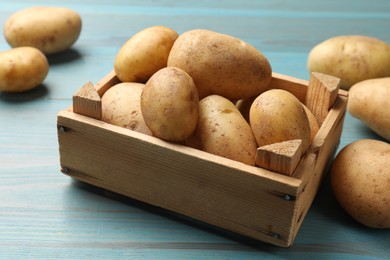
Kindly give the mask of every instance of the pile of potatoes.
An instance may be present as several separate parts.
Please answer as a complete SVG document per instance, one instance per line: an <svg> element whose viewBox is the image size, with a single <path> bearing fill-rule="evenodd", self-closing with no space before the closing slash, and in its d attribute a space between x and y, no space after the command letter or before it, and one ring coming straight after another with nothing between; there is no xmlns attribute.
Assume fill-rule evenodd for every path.
<svg viewBox="0 0 390 260"><path fill-rule="evenodd" d="M269 88L272 70L266 57L251 45L235 37L207 30L196 29L179 34L173 30L160 25L144 29L132 36L120 49L115 59L114 70L121 83L110 88L102 97L103 121L124 127L168 141L182 144L250 165L255 165L255 154L258 147L294 139L302 139L302 154L304 154L319 129L319 124L311 112L293 95L287 91ZM335 76L341 78L341 87L349 91L348 111L359 118L385 139L389 140L390 119L388 110L390 100L389 61L390 49L386 43L366 37L349 36L336 38L314 47L309 56L308 63L309 70ZM390 182L389 165L390 145L385 142L370 140L361 140L345 147L335 159L331 169L332 187L337 199L350 215L365 225L376 228L390 228ZM385 77L376 80L372 77Z"/></svg>
<svg viewBox="0 0 390 260"><path fill-rule="evenodd" d="M81 31L81 18L79 14L74 11L64 7L48 7L41 6L27 8L14 13L6 21L3 28L4 37L12 49L0 52L0 91L7 92L24 92L39 86L45 79L49 71L49 64L46 55L52 55L63 51L69 48L75 43L79 36Z"/></svg>
<svg viewBox="0 0 390 260"><path fill-rule="evenodd" d="M106 122L151 135L167 141L182 144L250 165L255 165L256 149L260 146L296 139L301 139L304 154L318 129L318 124L309 110L292 94L283 90L271 90L269 86L272 75L271 65L265 56L253 46L237 38L208 30L198 29L186 31L180 35L172 29L162 26L153 26L140 31L132 36L119 50L114 63L114 70L121 83L113 86L102 96L102 120ZM137 87L136 94L127 94Z"/></svg>
<svg viewBox="0 0 390 260"><path fill-rule="evenodd" d="M380 141L371 139L358 140L349 144L340 151L333 162L331 170L331 185L337 200L347 213L360 223L373 228L390 228L390 143L390 85L390 44L375 38L357 35L347 35L334 37L321 42L312 49L308 58L308 70L320 72L339 77L341 81L341 88L349 91L349 97L347 107L349 113L363 122L384 140Z"/></svg>

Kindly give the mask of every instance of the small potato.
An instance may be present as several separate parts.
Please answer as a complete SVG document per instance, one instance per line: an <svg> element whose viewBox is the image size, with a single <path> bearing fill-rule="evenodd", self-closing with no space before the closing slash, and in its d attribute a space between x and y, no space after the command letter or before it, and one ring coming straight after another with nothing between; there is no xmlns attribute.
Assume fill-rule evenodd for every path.
<svg viewBox="0 0 390 260"><path fill-rule="evenodd" d="M354 142L348 145L341 150L333 162L331 169L331 185L336 198L343 209L357 221L369 227L376 228L390 228L390 144L375 140L363 139Z"/></svg>
<svg viewBox="0 0 390 260"><path fill-rule="evenodd" d="M49 64L45 55L37 49L32 47L19 47L6 51L0 52L0 91L9 92L23 92L34 88L40 85L46 77L49 71Z"/></svg>
<svg viewBox="0 0 390 260"><path fill-rule="evenodd" d="M139 83L120 83L113 86L106 91L102 97L102 121L115 125L122 127L148 135L152 135L152 133L144 121L140 107L140 97L145 84Z"/></svg>
<svg viewBox="0 0 390 260"><path fill-rule="evenodd" d="M310 127L308 118L300 101L292 94L287 91L279 89L273 89L265 92L258 96L254 101L251 107L249 116L250 120L250 124L257 142L258 146L262 146L285 141L297 139L302 139L302 153L305 153L310 143Z"/></svg>
<svg viewBox="0 0 390 260"><path fill-rule="evenodd" d="M200 98L213 94L220 95L234 101L258 95L267 89L272 76L272 72L270 64L265 56L254 47L237 38L228 35L206 30L196 29L181 34L175 42L169 55L168 62L168 66L173 66L181 68L189 74L193 79L197 87Z"/></svg>
<svg viewBox="0 0 390 260"><path fill-rule="evenodd" d="M188 145L210 153L244 163L250 165L255 165L255 158L257 145L251 129L249 125L233 103L229 100L219 95L211 95L202 99L199 104L199 120L194 134L188 141Z"/></svg>
<svg viewBox="0 0 390 260"><path fill-rule="evenodd" d="M347 109L351 115L361 120L371 129L376 133L390 142L390 77L386 78L372 79L363 81L356 84L349 90L349 97L347 105Z"/></svg>
<svg viewBox="0 0 390 260"><path fill-rule="evenodd" d="M155 73L147 82L141 95L141 110L145 121L147 125L152 132L154 136L167 141L178 142L185 141L194 131L198 120L199 106L199 99L195 84L190 76L181 69L172 67L166 67Z"/></svg>
<svg viewBox="0 0 390 260"><path fill-rule="evenodd" d="M168 56L173 44L178 36L177 32L172 29L162 26L154 26L145 29L132 36L121 48L118 53L114 62L114 67L117 77L124 82L139 82L144 83L157 71L167 66L167 62Z"/></svg>
<svg viewBox="0 0 390 260"><path fill-rule="evenodd" d="M339 36L331 38L315 46L310 52L307 65L310 72L318 72L334 76L340 78L340 88L347 90L353 85L363 80L390 76L390 45L385 42L375 38L364 36L352 35L350 36Z"/></svg>
<svg viewBox="0 0 390 260"><path fill-rule="evenodd" d="M48 7L41 6L37 7L32 7L21 10L11 15L6 21L4 25L4 35L7 41L12 47L29 46L37 48L47 55L61 52L71 47L76 41L80 35L82 24L80 15L76 12L70 9L63 7Z"/></svg>

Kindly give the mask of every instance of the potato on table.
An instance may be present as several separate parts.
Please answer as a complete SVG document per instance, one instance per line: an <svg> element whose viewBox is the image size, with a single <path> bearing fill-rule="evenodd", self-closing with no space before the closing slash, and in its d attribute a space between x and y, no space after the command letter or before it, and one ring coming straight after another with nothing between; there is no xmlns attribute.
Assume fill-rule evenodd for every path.
<svg viewBox="0 0 390 260"><path fill-rule="evenodd" d="M390 76L385 78L371 79L360 82L354 85L349 91L349 97L347 107L350 114L364 122L366 125L376 133L390 142Z"/></svg>
<svg viewBox="0 0 390 260"><path fill-rule="evenodd" d="M68 8L62 7L57 7L37 6L35 7L30 7L19 11L11 15L6 21L4 25L4 35L7 41L12 47L29 46L34 47L40 50L45 54L52 54L61 52L71 47L77 40L81 32L82 23L80 14Z"/></svg>
<svg viewBox="0 0 390 260"><path fill-rule="evenodd" d="M32 47L20 47L12 49L6 51L0 52L0 91L9 92L23 92L34 88L40 85L46 77L49 71L49 64L45 55L37 49Z"/></svg>
<svg viewBox="0 0 390 260"><path fill-rule="evenodd" d="M357 221L369 227L376 228L390 228L390 144L375 140L367 139L363 139L354 142L348 145L341 150L333 162L331 169L331 185L337 200L345 211L353 217Z"/></svg>
<svg viewBox="0 0 390 260"><path fill-rule="evenodd" d="M320 43L313 48L309 55L307 64L309 72L318 72L334 76L340 78L340 88L347 90L353 85L363 80L390 76L390 44L375 38L357 35L347 35L345 36L339 36L328 39Z"/></svg>

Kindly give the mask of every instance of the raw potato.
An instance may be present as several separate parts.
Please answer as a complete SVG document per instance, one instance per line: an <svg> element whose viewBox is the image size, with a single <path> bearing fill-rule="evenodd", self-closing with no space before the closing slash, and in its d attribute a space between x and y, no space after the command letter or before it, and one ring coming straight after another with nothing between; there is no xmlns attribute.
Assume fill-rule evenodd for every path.
<svg viewBox="0 0 390 260"><path fill-rule="evenodd" d="M144 121L140 107L140 97L145 84L139 83L120 83L113 86L105 92L102 98L102 121L115 125L122 127L148 135L152 135L152 133Z"/></svg>
<svg viewBox="0 0 390 260"><path fill-rule="evenodd" d="M190 76L181 69L172 67L166 67L155 73L147 82L141 96L141 110L145 121L147 125L152 132L154 136L167 141L178 142L185 141L194 131L198 120L199 106L199 99L195 84Z"/></svg>
<svg viewBox="0 0 390 260"><path fill-rule="evenodd" d="M384 142L368 139L364 139L353 142L342 149L333 162L331 169L331 185L337 200L344 209L349 214L357 221L369 227L376 228L390 228L390 145Z"/></svg>
<svg viewBox="0 0 390 260"><path fill-rule="evenodd" d="M178 36L177 32L169 28L162 26L153 26L145 29L135 34L122 46L117 55L114 63L114 67L117 77L124 82L140 82L145 83L155 72L167 66L167 62L168 56L173 44Z"/></svg>
<svg viewBox="0 0 390 260"><path fill-rule="evenodd" d="M48 7L40 6L38 7L32 7L21 10L11 15L4 24L4 35L7 41L12 47L27 46L35 47L40 50L45 54L51 54L58 53L70 48L76 41L80 35L82 24L80 15L76 12L70 9L63 7Z"/></svg>
<svg viewBox="0 0 390 260"><path fill-rule="evenodd" d="M390 142L390 77L385 78L366 80L353 85L349 92L349 97L347 105L347 109L351 115L361 120L376 133Z"/></svg>
<svg viewBox="0 0 390 260"><path fill-rule="evenodd" d="M49 70L49 64L45 55L37 49L32 47L18 47L4 52L0 52L0 91L9 92L23 92L34 88L38 86L43 82L47 75Z"/></svg>
<svg viewBox="0 0 390 260"><path fill-rule="evenodd" d="M341 79L340 88L347 90L353 85L363 80L390 76L390 45L385 42L378 39L365 36L354 35L350 36L337 36L320 43L313 48L310 53L308 59L308 70L311 72L318 72L331 75Z"/></svg>
<svg viewBox="0 0 390 260"><path fill-rule="evenodd" d="M250 122L249 116L250 110L250 108L253 102L257 97L253 97L239 100L236 102L236 106L247 122ZM303 104L302 105L307 115L309 121L310 131L310 142L311 144L313 140L319 129L319 125L317 120L311 111Z"/></svg>
<svg viewBox="0 0 390 260"><path fill-rule="evenodd" d="M256 98L251 107L249 116L250 120L250 124L259 147L262 146L285 141L297 139L302 139L302 154L305 153L310 143L310 127L308 118L300 101L292 94L287 91L279 89L273 89L263 93Z"/></svg>
<svg viewBox="0 0 390 260"><path fill-rule="evenodd" d="M202 99L199 104L199 119L195 134L188 140L188 145L210 153L244 163L250 165L255 165L255 158L257 145L251 129L249 125L233 103L229 100L219 95L211 95Z"/></svg>
<svg viewBox="0 0 390 260"><path fill-rule="evenodd" d="M319 129L320 128L317 120L312 112L303 104L302 105L305 111L309 121L310 129L310 142L311 144L313 140L317 133Z"/></svg>
<svg viewBox="0 0 390 260"><path fill-rule="evenodd" d="M254 47L237 38L227 35L206 30L196 29L184 33L180 35L174 44L168 59L168 66L173 66L181 68L189 74L193 79L197 87L200 99L212 94L221 95L233 101L258 95L268 89L268 85L271 79L272 73L270 64L264 55Z"/></svg>
<svg viewBox="0 0 390 260"><path fill-rule="evenodd" d="M247 122L249 123L249 116L250 108L253 102L257 97L258 96L254 96L254 97L247 98L245 99L241 99L236 102L236 106Z"/></svg>

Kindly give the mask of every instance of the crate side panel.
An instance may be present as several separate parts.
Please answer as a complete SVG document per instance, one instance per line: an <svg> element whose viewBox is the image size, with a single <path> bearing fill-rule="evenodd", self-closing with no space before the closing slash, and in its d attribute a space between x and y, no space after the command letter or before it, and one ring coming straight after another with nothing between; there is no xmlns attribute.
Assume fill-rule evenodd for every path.
<svg viewBox="0 0 390 260"><path fill-rule="evenodd" d="M125 135L106 130L102 127L59 115L58 123L67 130L63 132L59 131L61 166L69 169L68 174L75 178L147 203L168 209L240 234L281 246L287 246L291 243L293 229L292 222L296 209L296 200L284 200L284 194L295 196L300 184L298 180L289 185L221 164L215 163L161 146L140 140L131 135Z"/></svg>
<svg viewBox="0 0 390 260"><path fill-rule="evenodd" d="M338 146L342 132L344 119L346 111L347 98L340 96L336 101L323 124L321 131L323 131L316 137L317 141L313 144L310 158L309 159L308 165L312 165L311 170L308 166L305 171L301 171L301 175L299 176L302 180L302 191L298 199L298 214L297 223L293 226L295 227L294 236L295 237L313 201L321 183L326 173L326 169L331 161Z"/></svg>

